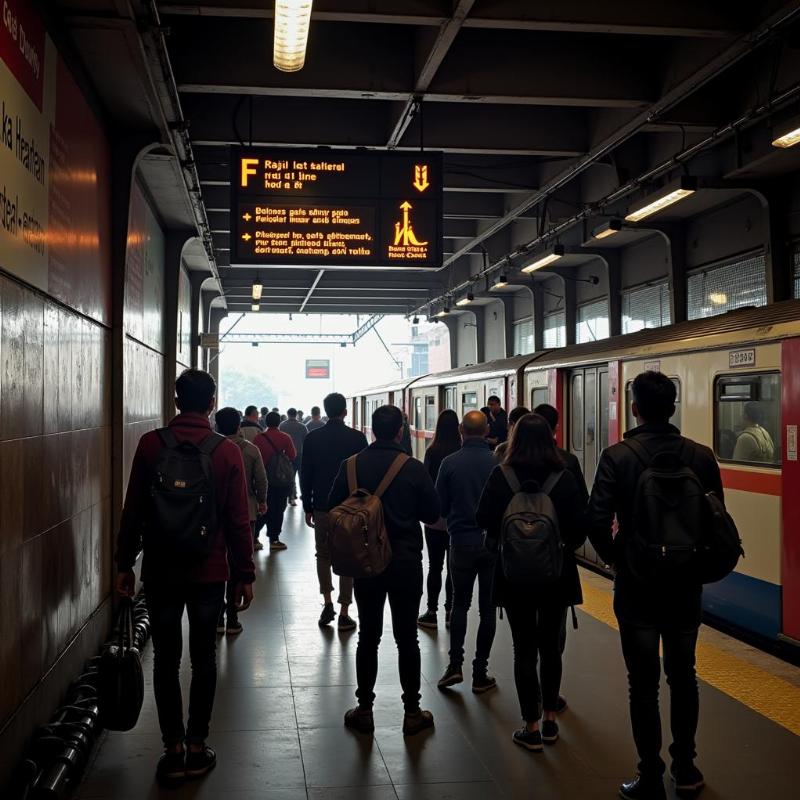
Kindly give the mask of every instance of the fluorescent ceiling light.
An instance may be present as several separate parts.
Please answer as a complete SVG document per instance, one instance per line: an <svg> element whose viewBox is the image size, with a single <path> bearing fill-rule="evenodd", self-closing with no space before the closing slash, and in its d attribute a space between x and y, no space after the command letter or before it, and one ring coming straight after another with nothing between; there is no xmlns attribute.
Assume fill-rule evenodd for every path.
<svg viewBox="0 0 800 800"><path fill-rule="evenodd" d="M800 143L800 118L794 116L779 126L776 126L773 132L774 138L772 142L772 146L785 149Z"/></svg>
<svg viewBox="0 0 800 800"><path fill-rule="evenodd" d="M728 298L726 293L722 292L713 292L709 294L708 298L711 303L715 305L723 305L728 302Z"/></svg>
<svg viewBox="0 0 800 800"><path fill-rule="evenodd" d="M252 290L252 299L259 302L262 296L263 286L260 282L257 281L253 283Z"/></svg>
<svg viewBox="0 0 800 800"><path fill-rule="evenodd" d="M437 312L434 316L437 318L442 318L448 315L450 311L449 307L445 306Z"/></svg>
<svg viewBox="0 0 800 800"><path fill-rule="evenodd" d="M259 311L260 307L259 303L253 303L251 306L252 311L257 312Z"/></svg>
<svg viewBox="0 0 800 800"><path fill-rule="evenodd" d="M461 307L466 306L473 302L474 296L472 292L469 292L468 294L460 299L456 302L456 306Z"/></svg>
<svg viewBox="0 0 800 800"><path fill-rule="evenodd" d="M273 58L274 66L279 70L285 72L297 72L304 66L313 0L276 0L275 7L274 30L274 47Z"/></svg>
<svg viewBox="0 0 800 800"><path fill-rule="evenodd" d="M604 239L614 235L622 230L622 221L619 219L611 219L594 229L592 233L592 238L597 239Z"/></svg>
<svg viewBox="0 0 800 800"><path fill-rule="evenodd" d="M508 280L506 275L503 272L498 278L490 289L491 290L504 288L504 287L508 286Z"/></svg>
<svg viewBox="0 0 800 800"><path fill-rule="evenodd" d="M639 203L633 206L630 212L626 215L625 220L629 222L638 222L678 202L694 193L697 188L696 179L690 176L682 176L679 180L669 183L659 191L645 198Z"/></svg>
<svg viewBox="0 0 800 800"><path fill-rule="evenodd" d="M521 268L521 272L530 273L546 266L558 260L563 257L565 253L565 249L563 245L555 245L552 251L542 254L533 262Z"/></svg>

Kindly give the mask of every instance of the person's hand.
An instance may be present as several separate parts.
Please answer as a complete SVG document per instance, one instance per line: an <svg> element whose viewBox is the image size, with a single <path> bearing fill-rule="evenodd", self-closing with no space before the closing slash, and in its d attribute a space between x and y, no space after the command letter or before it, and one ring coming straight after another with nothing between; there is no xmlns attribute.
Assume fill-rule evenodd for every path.
<svg viewBox="0 0 800 800"><path fill-rule="evenodd" d="M115 582L115 588L118 595L121 597L133 598L135 591L135 572L132 570L118 572Z"/></svg>
<svg viewBox="0 0 800 800"><path fill-rule="evenodd" d="M238 583L235 588L234 593L234 598L237 611L246 611L250 606L253 599L253 588L251 583Z"/></svg>
<svg viewBox="0 0 800 800"><path fill-rule="evenodd" d="M313 528L315 527L315 525L312 512L305 512L305 520L308 527Z"/></svg>
<svg viewBox="0 0 800 800"><path fill-rule="evenodd" d="M258 505L258 510L259 514L263 515L266 514L267 510L267 506L266 502L260 502Z"/></svg>

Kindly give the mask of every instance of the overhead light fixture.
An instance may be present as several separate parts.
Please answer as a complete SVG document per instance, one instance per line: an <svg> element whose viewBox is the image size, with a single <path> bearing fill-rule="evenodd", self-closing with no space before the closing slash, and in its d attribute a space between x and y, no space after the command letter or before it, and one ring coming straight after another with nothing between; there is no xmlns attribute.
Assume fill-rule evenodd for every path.
<svg viewBox="0 0 800 800"><path fill-rule="evenodd" d="M728 295L724 292L713 292L709 294L708 298L711 303L715 305L725 305L728 301Z"/></svg>
<svg viewBox="0 0 800 800"><path fill-rule="evenodd" d="M597 239L604 239L614 235L622 230L623 224L621 219L610 219L594 229L592 233L592 238Z"/></svg>
<svg viewBox="0 0 800 800"><path fill-rule="evenodd" d="M260 309L260 305L258 302L254 302L251 306L251 310L257 313Z"/></svg>
<svg viewBox="0 0 800 800"><path fill-rule="evenodd" d="M412 323L414 325L418 325L419 323L419 318L418 316L414 316Z"/></svg>
<svg viewBox="0 0 800 800"><path fill-rule="evenodd" d="M786 149L800 143L800 117L793 116L780 125L775 127L773 131L774 138L771 143L775 147Z"/></svg>
<svg viewBox="0 0 800 800"><path fill-rule="evenodd" d="M470 304L474 301L474 295L472 292L468 292L465 296L461 298L456 302L456 306L461 307L466 306Z"/></svg>
<svg viewBox="0 0 800 800"><path fill-rule="evenodd" d="M279 70L285 72L296 72L303 68L305 60L313 0L276 0L275 7L273 64Z"/></svg>
<svg viewBox="0 0 800 800"><path fill-rule="evenodd" d="M694 193L697 188L697 179L691 176L681 176L678 180L671 182L657 192L645 198L633 206L624 219L629 222L638 222L684 199Z"/></svg>
<svg viewBox="0 0 800 800"><path fill-rule="evenodd" d="M255 301L260 301L262 296L263 286L259 280L255 280L252 286L252 299Z"/></svg>
<svg viewBox="0 0 800 800"><path fill-rule="evenodd" d="M504 288L508 285L508 281L506 273L501 273L493 285L490 290L500 289Z"/></svg>
<svg viewBox="0 0 800 800"><path fill-rule="evenodd" d="M450 313L450 309L449 305L445 304L434 316L437 318L442 318L446 316Z"/></svg>
<svg viewBox="0 0 800 800"><path fill-rule="evenodd" d="M521 272L529 273L538 270L558 260L563 257L565 253L564 245L556 244L552 250L540 256L533 262L521 268Z"/></svg>

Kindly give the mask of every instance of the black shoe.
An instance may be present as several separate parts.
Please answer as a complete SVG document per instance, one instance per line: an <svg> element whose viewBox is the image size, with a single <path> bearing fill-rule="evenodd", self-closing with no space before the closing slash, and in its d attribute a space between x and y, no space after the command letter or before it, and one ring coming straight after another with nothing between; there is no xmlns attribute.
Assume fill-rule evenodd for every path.
<svg viewBox="0 0 800 800"><path fill-rule="evenodd" d="M515 743L532 752L540 752L543 750L542 737L539 730L533 731L529 731L526 726L519 730L515 731L512 738Z"/></svg>
<svg viewBox="0 0 800 800"><path fill-rule="evenodd" d="M217 634L224 635L226 631L225 621L223 617L218 622L216 630Z"/></svg>
<svg viewBox="0 0 800 800"><path fill-rule="evenodd" d="M666 794L661 776L646 778L638 774L634 779L621 785L619 791L619 797L625 800L666 800Z"/></svg>
<svg viewBox="0 0 800 800"><path fill-rule="evenodd" d="M183 751L178 753L164 752L159 759L156 771L157 780L167 783L183 781L186 776L185 755Z"/></svg>
<svg viewBox="0 0 800 800"><path fill-rule="evenodd" d="M211 747L204 745L203 749L198 752L193 752L189 750L186 755L186 778L198 778L204 776L216 766L216 753Z"/></svg>
<svg viewBox="0 0 800 800"><path fill-rule="evenodd" d="M542 722L541 733L542 741L548 744L555 744L559 737L559 731L558 724L553 720L545 720Z"/></svg>
<svg viewBox="0 0 800 800"><path fill-rule="evenodd" d="M372 708L356 707L347 711L344 718L344 722L345 726L361 733L368 734L373 733L375 728Z"/></svg>
<svg viewBox="0 0 800 800"><path fill-rule="evenodd" d="M702 772L691 762L685 765L673 763L670 771L670 775L675 785L676 793L681 797L694 797L701 791L704 786L704 778Z"/></svg>
<svg viewBox="0 0 800 800"><path fill-rule="evenodd" d="M226 635L231 636L235 636L242 633L243 629L242 624L238 621L231 621L229 618L225 631Z"/></svg>
<svg viewBox="0 0 800 800"><path fill-rule="evenodd" d="M444 674L437 684L438 688L443 689L448 688L463 682L463 675L462 668L459 666L449 665Z"/></svg>
<svg viewBox="0 0 800 800"><path fill-rule="evenodd" d="M282 551L287 549L287 545L279 540L275 540L270 543L270 551Z"/></svg>
<svg viewBox="0 0 800 800"><path fill-rule="evenodd" d="M421 627L429 629L438 629L437 612L431 612L429 611L419 617L416 623Z"/></svg>
<svg viewBox="0 0 800 800"><path fill-rule="evenodd" d="M341 615L340 613L337 626L339 632L347 632L357 629L357 623L348 615Z"/></svg>
<svg viewBox="0 0 800 800"><path fill-rule="evenodd" d="M434 721L432 713L426 710L417 710L416 712L406 713L404 717L403 728L403 736L409 736L415 735L427 729L434 727Z"/></svg>
<svg viewBox="0 0 800 800"><path fill-rule="evenodd" d="M329 624L336 618L336 614L332 603L326 603L319 619L319 625L324 626Z"/></svg>
<svg viewBox="0 0 800 800"><path fill-rule="evenodd" d="M497 682L495 678L486 674L473 677L472 686L472 692L476 694L481 694L496 688Z"/></svg>
<svg viewBox="0 0 800 800"><path fill-rule="evenodd" d="M565 712L568 708L568 704L565 698L559 695L556 708L556 713L560 715Z"/></svg>

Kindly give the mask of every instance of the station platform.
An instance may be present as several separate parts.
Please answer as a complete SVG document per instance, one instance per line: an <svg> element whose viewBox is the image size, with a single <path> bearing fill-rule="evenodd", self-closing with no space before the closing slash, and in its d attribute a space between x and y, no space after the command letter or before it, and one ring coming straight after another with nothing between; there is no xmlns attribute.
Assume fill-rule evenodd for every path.
<svg viewBox="0 0 800 800"><path fill-rule="evenodd" d="M443 626L434 634L421 630L423 705L434 713L436 729L405 740L401 733L402 705L388 611L380 658L374 739L343 728L343 713L354 704L356 635L317 627L321 599L317 593L312 532L305 526L300 508L289 508L283 537L289 550L257 553L258 575L253 606L242 617L244 634L218 643L219 682L209 743L218 751L218 767L204 779L173 790L159 787L153 774L161 746L151 686L152 648L145 650L147 693L139 723L131 733L106 733L77 793L80 799L142 800L161 797L227 800L493 800L499 798L550 800L602 800L616 797L619 782L634 775L636 759L628 718L626 677L611 608L611 585L597 574L582 573L587 603L578 611L579 630L569 628L562 691L570 706L560 719L561 741L537 755L513 745L511 735L520 718L514 685L511 638L507 623L500 620L489 669L500 686L482 697L471 694L468 682L445 694L435 687L447 663L448 637ZM702 696L697 760L708 782L702 796L707 800L796 797L800 749L800 670L704 626L697 654ZM477 610L472 608L467 644L474 644ZM190 665L184 658L183 683L188 687ZM664 717L665 747L670 726Z"/></svg>

